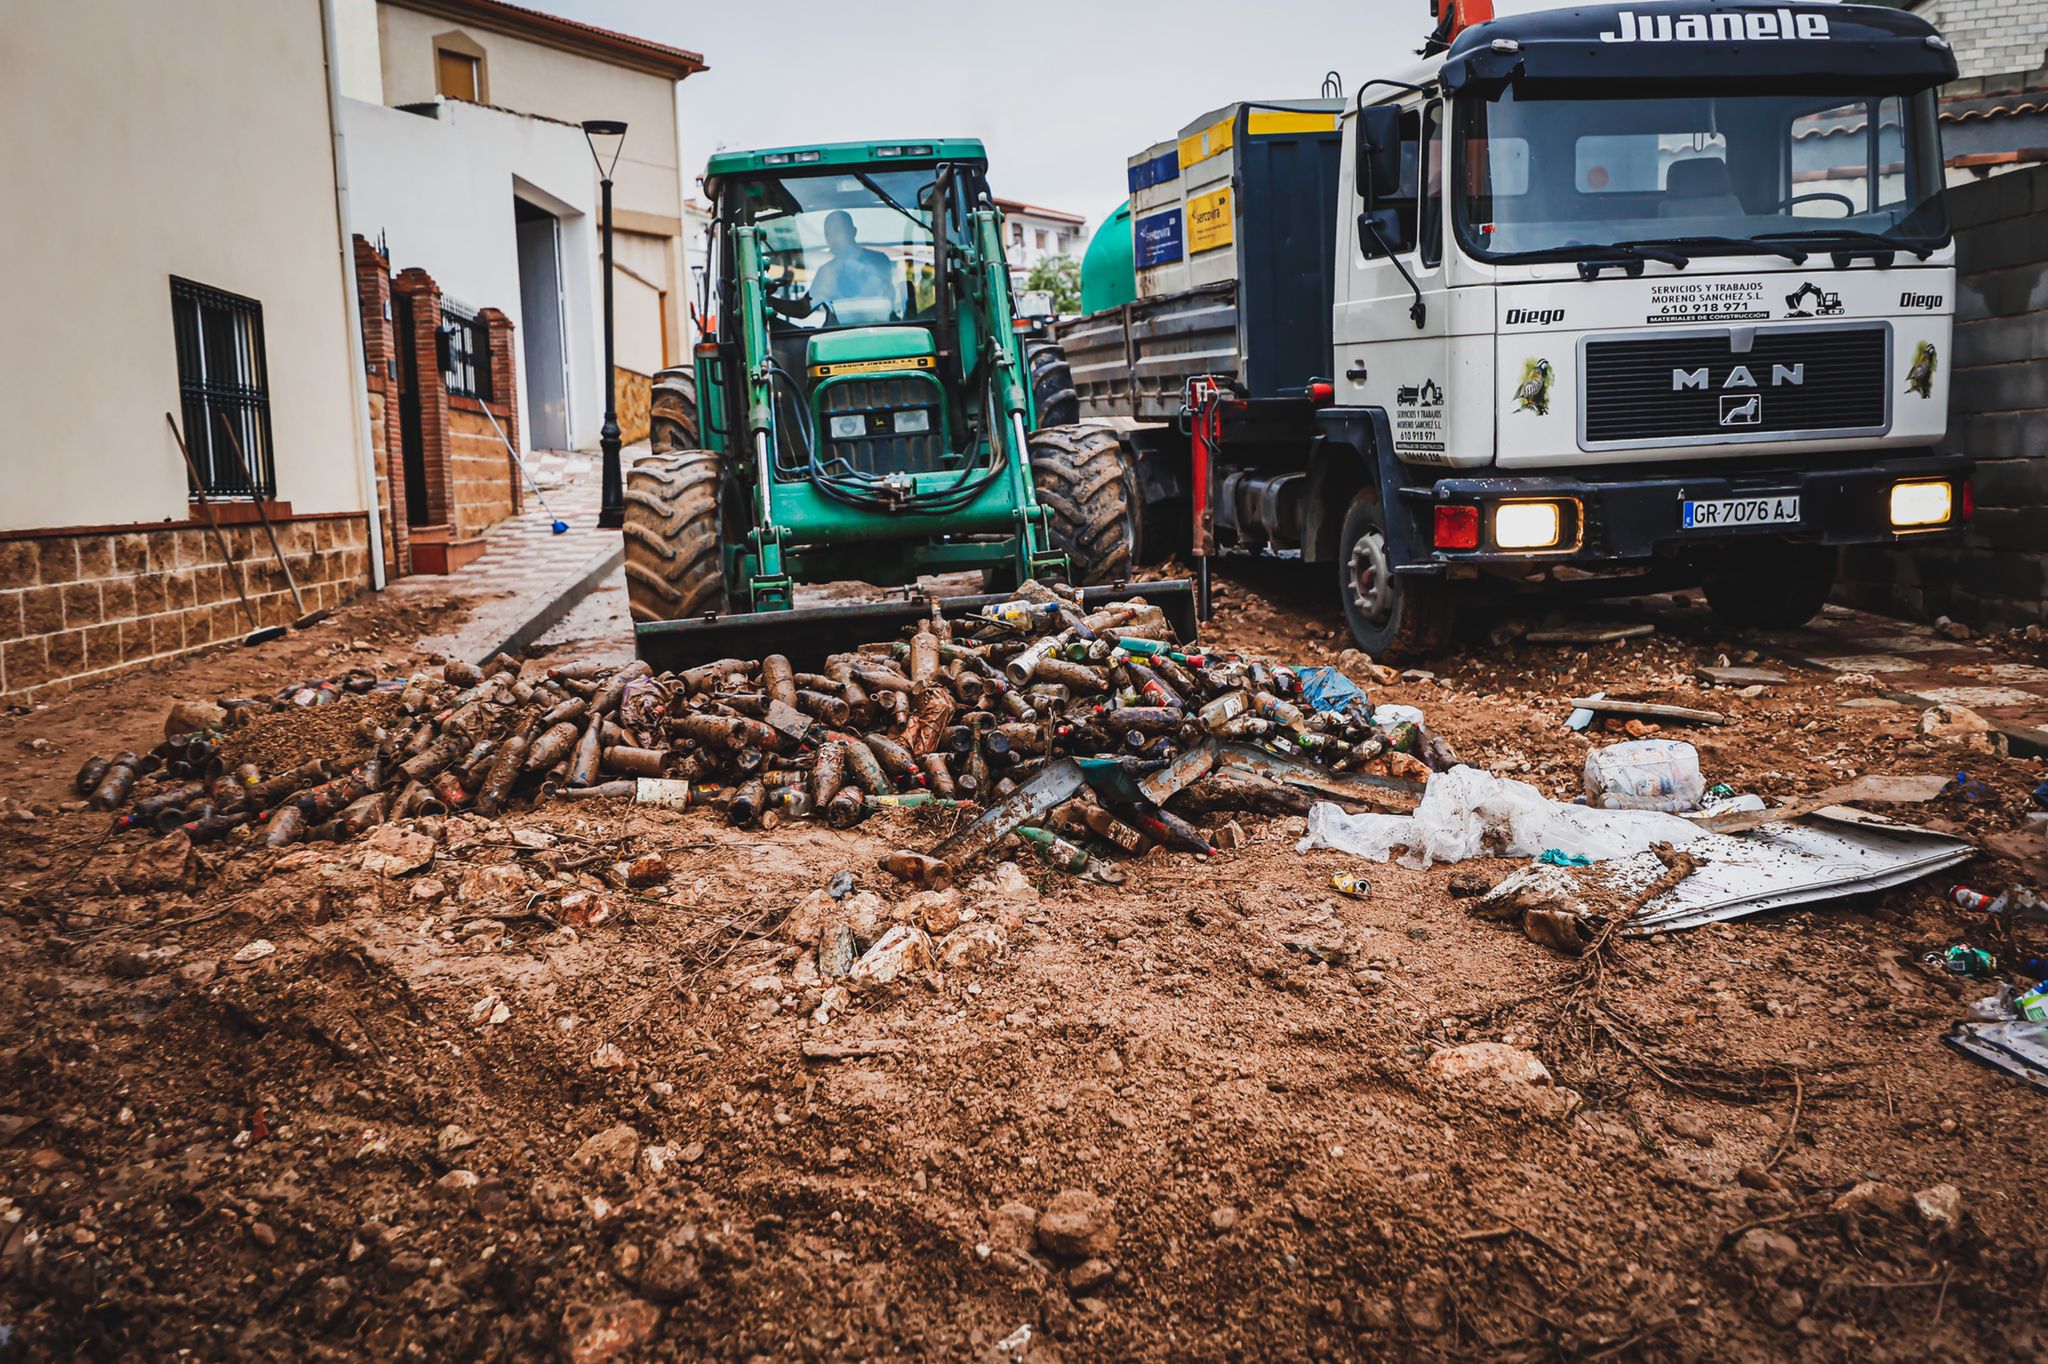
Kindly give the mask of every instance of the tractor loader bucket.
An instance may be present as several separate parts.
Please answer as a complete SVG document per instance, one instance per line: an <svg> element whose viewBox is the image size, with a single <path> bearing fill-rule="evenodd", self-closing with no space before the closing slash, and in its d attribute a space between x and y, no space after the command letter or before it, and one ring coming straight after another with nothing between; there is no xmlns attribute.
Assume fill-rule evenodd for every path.
<svg viewBox="0 0 2048 1364"><path fill-rule="evenodd" d="M930 617L933 598L925 597L869 603L723 615L636 625L636 653L657 671L671 671L723 658L758 658L774 652L787 656L798 669L816 671L830 655L852 651L862 644L893 639L905 628ZM1082 588L1080 601L1088 608L1140 596L1161 609L1184 642L1197 638L1194 597L1190 581L1178 579ZM941 614L957 620L1013 598L1013 593L937 598Z"/></svg>

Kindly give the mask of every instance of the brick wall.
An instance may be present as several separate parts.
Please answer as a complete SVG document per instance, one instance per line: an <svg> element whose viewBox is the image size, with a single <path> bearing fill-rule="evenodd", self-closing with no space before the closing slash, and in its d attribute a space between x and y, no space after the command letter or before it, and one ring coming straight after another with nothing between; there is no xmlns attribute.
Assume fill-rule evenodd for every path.
<svg viewBox="0 0 2048 1364"><path fill-rule="evenodd" d="M358 234L353 240L361 312L372 443L377 479L383 555L387 580L411 573L402 483L392 483L402 440L399 422L392 286L388 260Z"/></svg>
<svg viewBox="0 0 2048 1364"><path fill-rule="evenodd" d="M1846 556L1841 597L1852 605L1927 618L1945 614L1983 630L2048 622L2048 231L2048 167L2034 167L1950 189L1950 206L1956 229L1958 278L1956 324L1952 349L1951 414L1948 446L1976 459L1976 519L1963 541L1909 552L1863 549Z"/></svg>
<svg viewBox="0 0 2048 1364"><path fill-rule="evenodd" d="M250 627L237 601L232 572L202 520L168 525L22 532L0 536L0 695L12 703L39 699L74 686L244 636ZM287 519L276 530L309 611L341 605L367 584L367 518L359 514ZM218 514L252 519L221 528L258 618L263 625L288 624L298 613L270 546L248 503L219 506Z"/></svg>
<svg viewBox="0 0 2048 1364"><path fill-rule="evenodd" d="M1910 8L1934 26L1951 43L1962 79L2033 69L2041 63L2048 40L2048 0L1927 0Z"/></svg>
<svg viewBox="0 0 2048 1364"><path fill-rule="evenodd" d="M480 400L453 395L449 400L450 477L453 494L451 538L456 541L472 540L500 521L516 513L516 475L503 440L493 428Z"/></svg>

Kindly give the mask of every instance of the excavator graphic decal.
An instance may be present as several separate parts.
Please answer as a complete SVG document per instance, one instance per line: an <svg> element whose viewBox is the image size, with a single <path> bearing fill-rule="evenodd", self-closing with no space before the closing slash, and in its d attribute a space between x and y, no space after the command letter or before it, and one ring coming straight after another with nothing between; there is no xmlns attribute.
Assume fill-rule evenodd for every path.
<svg viewBox="0 0 2048 1364"><path fill-rule="evenodd" d="M1787 297L1787 317L1798 318L1818 316L1833 316L1842 314L1845 310L1838 293L1822 290L1810 281L1806 281L1795 291Z"/></svg>

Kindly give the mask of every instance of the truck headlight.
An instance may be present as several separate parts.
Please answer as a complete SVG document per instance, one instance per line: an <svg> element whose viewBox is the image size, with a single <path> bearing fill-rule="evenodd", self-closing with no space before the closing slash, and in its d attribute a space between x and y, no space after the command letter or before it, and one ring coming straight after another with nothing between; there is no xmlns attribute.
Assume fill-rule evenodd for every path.
<svg viewBox="0 0 2048 1364"><path fill-rule="evenodd" d="M925 433L930 430L930 410L921 408L897 411L893 415L893 428L896 434L912 434Z"/></svg>
<svg viewBox="0 0 2048 1364"><path fill-rule="evenodd" d="M830 420L830 434L833 439L856 439L866 435L867 421L864 415L858 414L832 416Z"/></svg>
<svg viewBox="0 0 2048 1364"><path fill-rule="evenodd" d="M1563 520L1559 504L1551 501L1503 502L1493 513L1493 541L1502 550L1530 550L1555 548L1562 540Z"/></svg>
<svg viewBox="0 0 2048 1364"><path fill-rule="evenodd" d="M1951 484L1945 480L1897 482L1890 491L1890 520L1893 528L1912 528L1945 525L1953 518L1953 492Z"/></svg>

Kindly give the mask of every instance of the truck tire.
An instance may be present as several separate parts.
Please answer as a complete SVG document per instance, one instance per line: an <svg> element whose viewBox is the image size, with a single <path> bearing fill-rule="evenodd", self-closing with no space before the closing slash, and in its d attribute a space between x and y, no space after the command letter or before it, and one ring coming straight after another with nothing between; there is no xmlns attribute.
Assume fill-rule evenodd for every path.
<svg viewBox="0 0 2048 1364"><path fill-rule="evenodd" d="M627 472L624 493L625 568L631 616L636 623L690 618L727 610L719 498L722 461L717 453L703 450L657 451L638 455Z"/></svg>
<svg viewBox="0 0 2048 1364"><path fill-rule="evenodd" d="M1443 648L1450 640L1457 613L1456 591L1447 582L1431 577L1397 575L1392 570L1381 500L1376 490L1368 487L1355 495L1347 509L1340 532L1337 559L1338 588L1349 628L1359 647L1378 661L1399 661L1424 657Z"/></svg>
<svg viewBox="0 0 2048 1364"><path fill-rule="evenodd" d="M674 453L698 449L700 443L695 374L691 367L661 369L655 376L650 403L650 448L657 453Z"/></svg>
<svg viewBox="0 0 2048 1364"><path fill-rule="evenodd" d="M1073 424L1079 420L1079 404L1070 367L1062 347L1053 341L1027 342L1025 354L1037 426L1041 428Z"/></svg>
<svg viewBox="0 0 2048 1364"><path fill-rule="evenodd" d="M1083 586L1110 584L1130 579L1139 535L1136 469L1113 432L1099 427L1066 425L1043 429L1030 436L1030 454L1037 499L1047 512L1047 524L1052 545L1069 555L1073 584Z"/></svg>
<svg viewBox="0 0 2048 1364"><path fill-rule="evenodd" d="M1703 582L1706 599L1717 620L1732 627L1775 630L1800 628L1817 616L1825 605L1836 578L1838 551L1832 546L1772 540L1746 540L1729 543Z"/></svg>

